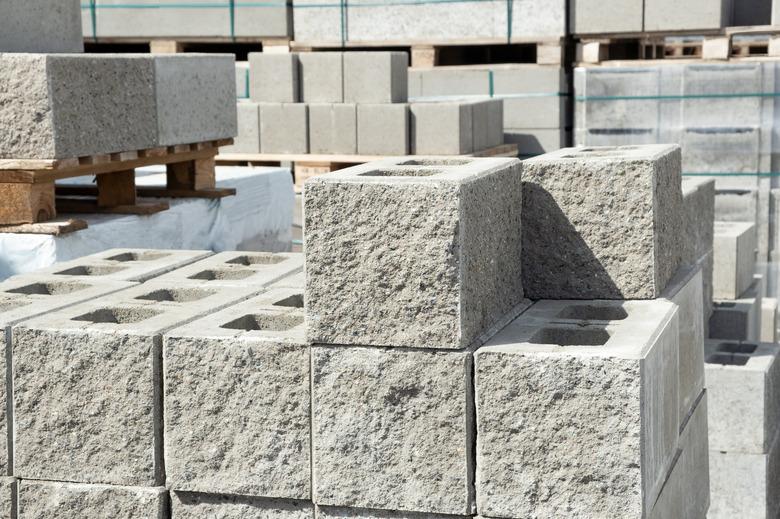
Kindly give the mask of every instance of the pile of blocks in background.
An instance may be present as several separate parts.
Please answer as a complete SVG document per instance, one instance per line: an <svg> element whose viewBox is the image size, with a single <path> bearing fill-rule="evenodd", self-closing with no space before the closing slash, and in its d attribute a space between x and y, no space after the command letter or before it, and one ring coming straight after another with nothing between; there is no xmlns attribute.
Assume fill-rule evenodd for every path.
<svg viewBox="0 0 780 519"><path fill-rule="evenodd" d="M458 155L481 151L503 144L501 101L496 99L407 103L407 54L402 52L309 52L284 54L254 53L249 55L249 101L238 102L239 134L234 145L224 151L231 153L366 155L370 156L420 154ZM236 73L240 85L243 71L240 67Z"/></svg>

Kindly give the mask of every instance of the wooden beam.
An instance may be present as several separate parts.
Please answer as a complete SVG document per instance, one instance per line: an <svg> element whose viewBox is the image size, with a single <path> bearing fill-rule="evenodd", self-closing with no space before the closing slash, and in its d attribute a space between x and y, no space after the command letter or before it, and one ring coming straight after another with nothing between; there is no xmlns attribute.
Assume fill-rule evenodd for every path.
<svg viewBox="0 0 780 519"><path fill-rule="evenodd" d="M98 207L110 207L136 204L135 175L135 170L126 170L97 176L97 203Z"/></svg>
<svg viewBox="0 0 780 519"><path fill-rule="evenodd" d="M0 225L25 224L46 221L56 216L54 182L48 183L1 183L0 188Z"/></svg>

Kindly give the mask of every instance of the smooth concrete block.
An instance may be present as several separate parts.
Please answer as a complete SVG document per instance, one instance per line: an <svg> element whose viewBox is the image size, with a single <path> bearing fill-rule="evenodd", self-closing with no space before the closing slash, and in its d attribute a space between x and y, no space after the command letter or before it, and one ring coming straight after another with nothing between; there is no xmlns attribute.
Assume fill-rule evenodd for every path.
<svg viewBox="0 0 780 519"><path fill-rule="evenodd" d="M304 259L302 253L279 253L230 251L216 254L210 257L174 271L160 278L159 281L174 283L180 282L193 283L198 283L206 288L217 287L240 287L253 286L264 288L282 278L300 272L303 268Z"/></svg>
<svg viewBox="0 0 780 519"><path fill-rule="evenodd" d="M0 53L79 53L84 51L82 32L80 5L79 0L26 0L22 2L11 0L4 0L0 5Z"/></svg>
<svg viewBox="0 0 780 519"><path fill-rule="evenodd" d="M236 37L256 37L260 36L282 38L293 36L293 21L292 6L287 3L266 4L258 3L257 4L236 2L233 6L235 19L233 30Z"/></svg>
<svg viewBox="0 0 780 519"><path fill-rule="evenodd" d="M621 147L569 148L524 161L523 176L524 195L523 256L523 283L529 299L650 299L658 297L675 273L682 260L683 246L679 223L683 217L679 147L671 144Z"/></svg>
<svg viewBox="0 0 780 519"><path fill-rule="evenodd" d="M409 106L404 103L396 103L392 104L357 104L357 139L358 153L362 155L408 155L410 145L409 132Z"/></svg>
<svg viewBox="0 0 780 519"><path fill-rule="evenodd" d="M256 294L259 290L255 287L208 288L199 284L149 282L123 291L41 316L13 327L14 449L14 472L23 478L139 486L161 485L164 481L162 433L162 334L167 330ZM46 402L46 413L41 412L41 402Z"/></svg>
<svg viewBox="0 0 780 519"><path fill-rule="evenodd" d="M24 480L18 482L18 515L18 519L71 519L107 517L126 517L136 519L161 519L169 514L168 490L164 487L137 487L81 484L60 482Z"/></svg>
<svg viewBox="0 0 780 519"><path fill-rule="evenodd" d="M715 221L714 226L714 238L713 249L714 253L713 276L713 298L718 299L738 299L752 283L756 260L756 238L755 225L747 222L727 222Z"/></svg>
<svg viewBox="0 0 780 519"><path fill-rule="evenodd" d="M683 171L696 174L715 173L712 177L716 182L716 189L752 189L758 186L758 172L765 171L762 167L762 135L758 128L751 127L731 128L685 128L682 133L680 143L683 149L682 162ZM736 173L739 175L722 175L722 173Z"/></svg>
<svg viewBox="0 0 780 519"><path fill-rule="evenodd" d="M773 343L777 342L778 312L778 302L777 298L769 298L763 297L761 305L761 327L759 340L762 342L768 342Z"/></svg>
<svg viewBox="0 0 780 519"><path fill-rule="evenodd" d="M427 102L425 103L411 103L409 107L411 143L410 151L411 155L424 154L459 155L474 152L473 142L475 138L472 123L472 104L461 102Z"/></svg>
<svg viewBox="0 0 780 519"><path fill-rule="evenodd" d="M261 152L260 133L260 115L259 104L246 101L237 103L237 114L238 132L233 145L225 147L221 149L221 153L239 153L256 154Z"/></svg>
<svg viewBox="0 0 780 519"><path fill-rule="evenodd" d="M761 305L762 297L758 290L758 283L754 282L737 300L721 299L715 299L713 303L713 311L708 324L709 338L743 341L758 341L761 327Z"/></svg>
<svg viewBox="0 0 780 519"><path fill-rule="evenodd" d="M644 31L666 31L704 29L718 29L730 25L733 0L692 0L685 3L685 9L680 9L678 4L670 0L646 0L644 11Z"/></svg>
<svg viewBox="0 0 780 519"><path fill-rule="evenodd" d="M297 154L304 154L309 152L308 132L308 105L300 103L260 103L260 132L261 148L264 153Z"/></svg>
<svg viewBox="0 0 780 519"><path fill-rule="evenodd" d="M417 95L412 97L453 96L463 95L467 96L478 95L488 96L490 91L490 70L474 67L438 67L423 69L409 69L409 81L413 81L415 77L419 77L419 89ZM413 89L410 85L410 97Z"/></svg>
<svg viewBox="0 0 780 519"><path fill-rule="evenodd" d="M481 516L517 518L536 517L642 517L649 513L659 494L678 448L678 310L669 301L557 301L540 301L477 350L475 376L477 416L477 510Z"/></svg>
<svg viewBox="0 0 780 519"><path fill-rule="evenodd" d="M643 0L610 0L606 3L598 0L574 0L569 11L570 28L573 34L585 34L626 33L637 33L643 31L643 14L644 4Z"/></svg>
<svg viewBox="0 0 780 519"><path fill-rule="evenodd" d="M300 66L301 88L301 101L308 103L340 103L344 101L344 85L343 52L304 52L297 55Z"/></svg>
<svg viewBox="0 0 780 519"><path fill-rule="evenodd" d="M505 128L556 129L572 125L567 115L566 98L565 94L569 91L568 77L564 68L558 66L527 64L490 65L495 97L503 98Z"/></svg>
<svg viewBox="0 0 780 519"><path fill-rule="evenodd" d="M682 184L685 238L683 244L685 248L684 262L690 265L694 264L703 256L713 249L714 243L714 222L718 198L716 194L714 181L710 179L703 179L696 177L682 177Z"/></svg>
<svg viewBox="0 0 780 519"><path fill-rule="evenodd" d="M313 505L307 501L291 501L243 496L234 496L180 492L172 491L171 496L172 519L201 519L205 517L223 519L315 519Z"/></svg>
<svg viewBox="0 0 780 519"><path fill-rule="evenodd" d="M313 154L357 154L357 105L344 103L327 103L325 104L312 104L308 105L309 119L309 151Z"/></svg>
<svg viewBox="0 0 780 519"><path fill-rule="evenodd" d="M299 499L310 498L310 354L305 339L302 289L276 289L232 306L169 332L165 336L163 349L164 381L166 485L173 490Z"/></svg>
<svg viewBox="0 0 780 519"><path fill-rule="evenodd" d="M369 347L312 346L312 363L313 501L318 505L403 510L430 513L469 515L473 510L473 437L472 353L382 349Z"/></svg>
<svg viewBox="0 0 780 519"><path fill-rule="evenodd" d="M298 53L250 53L248 57L250 65L250 96L252 101L260 103L296 103L300 101L299 71L299 64Z"/></svg>
<svg viewBox="0 0 780 519"><path fill-rule="evenodd" d="M344 101L348 103L403 103L407 101L408 90L407 81L408 55L404 52L347 52L343 54L344 82Z"/></svg>
<svg viewBox="0 0 780 519"><path fill-rule="evenodd" d="M727 190L721 190L716 192L715 201L715 218L719 221L732 221L749 222L754 223L758 228L759 210L759 192L757 188L755 189Z"/></svg>
<svg viewBox="0 0 780 519"><path fill-rule="evenodd" d="M517 144L518 146L518 154L520 158L527 158L532 157L546 153L556 151L569 145L570 131L563 129L520 129L504 128L503 142Z"/></svg>
<svg viewBox="0 0 780 519"><path fill-rule="evenodd" d="M236 86L236 94L238 99L249 99L250 95L250 67L248 61L238 62L235 63L236 72L235 70Z"/></svg>
<svg viewBox="0 0 780 519"><path fill-rule="evenodd" d="M315 512L317 519L466 519L472 516L457 516L449 515L412 512L395 511L372 509L320 506L317 506Z"/></svg>
<svg viewBox="0 0 780 519"><path fill-rule="evenodd" d="M500 322L512 318L517 306L524 304L521 276L521 164L516 158L457 158L416 156L372 162L311 179L304 186L307 336L314 343L462 349Z"/></svg>

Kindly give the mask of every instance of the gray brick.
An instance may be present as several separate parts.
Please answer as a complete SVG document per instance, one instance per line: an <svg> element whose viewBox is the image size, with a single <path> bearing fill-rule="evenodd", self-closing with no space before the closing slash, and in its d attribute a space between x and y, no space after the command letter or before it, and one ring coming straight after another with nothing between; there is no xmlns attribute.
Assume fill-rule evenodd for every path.
<svg viewBox="0 0 780 519"><path fill-rule="evenodd" d="M409 108L407 104L401 103L393 104L357 104L358 153L362 155L405 155L409 153Z"/></svg>
<svg viewBox="0 0 780 519"><path fill-rule="evenodd" d="M79 0L27 0L23 2L3 2L0 20L0 52L19 53L76 53L83 52L83 44L80 5Z"/></svg>
<svg viewBox="0 0 780 519"><path fill-rule="evenodd" d="M403 52L357 52L353 51L345 53L343 58L344 76L344 101L350 103L403 103L407 101L408 89L408 80L407 76L408 56Z"/></svg>
<svg viewBox="0 0 780 519"><path fill-rule="evenodd" d="M474 149L473 141L474 139L472 121L472 105L464 102L427 102L410 104L411 138L411 147L410 151L412 155L457 155L471 153Z"/></svg>
<svg viewBox="0 0 780 519"><path fill-rule="evenodd" d="M299 65L298 54L292 53L250 53L248 57L250 65L250 96L252 101L260 103L296 103L300 101L299 73Z"/></svg>
<svg viewBox="0 0 780 519"><path fill-rule="evenodd" d="M308 103L340 103L344 101L344 76L342 52L305 52L298 55L300 65L301 85L301 101Z"/></svg>
<svg viewBox="0 0 780 519"><path fill-rule="evenodd" d="M308 106L300 103L268 103L262 102L260 106L260 132L261 148L263 153L292 154L304 154L309 152L308 131Z"/></svg>

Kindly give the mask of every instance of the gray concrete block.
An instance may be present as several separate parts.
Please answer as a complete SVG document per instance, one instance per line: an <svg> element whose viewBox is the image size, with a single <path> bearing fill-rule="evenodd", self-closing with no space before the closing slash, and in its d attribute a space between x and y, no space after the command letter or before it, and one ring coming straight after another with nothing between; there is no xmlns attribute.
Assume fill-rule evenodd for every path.
<svg viewBox="0 0 780 519"><path fill-rule="evenodd" d="M758 184L758 176L754 174L761 171L761 132L755 128L685 128L682 134L681 144L683 151L683 172L696 174L715 173L712 177L701 176L716 180L716 189L755 189ZM723 175L723 173L737 173L740 175Z"/></svg>
<svg viewBox="0 0 780 519"><path fill-rule="evenodd" d="M98 37L121 37L152 38L167 37L171 38L200 37L229 37L231 28L230 13L228 6L200 0L183 5L179 8L175 4L185 4L181 2L167 2L165 8L160 8L160 0L139 0L129 4L123 0L96 0L95 24L92 23L92 14L89 9L84 9L84 31L86 35Z"/></svg>
<svg viewBox="0 0 780 519"><path fill-rule="evenodd" d="M463 348L514 312L515 307L524 303L520 271L521 244L520 237L521 186L517 180L522 166L517 159L497 158L483 159L418 156L383 160L339 171L307 181L305 188L305 229L307 332L310 341L331 344L362 344L432 348ZM502 217L485 217L488 206L491 213Z"/></svg>
<svg viewBox="0 0 780 519"><path fill-rule="evenodd" d="M80 484L60 482L21 480L18 484L18 515L18 519L61 519L94 517L129 517L140 519L160 519L169 513L168 491L163 487L136 487Z"/></svg>
<svg viewBox="0 0 780 519"><path fill-rule="evenodd" d="M362 155L405 155L409 153L409 106L404 103L386 104L357 104L357 111L358 153Z"/></svg>
<svg viewBox="0 0 780 519"><path fill-rule="evenodd" d="M16 501L18 481L14 478L10 477L0 477L0 516L11 519L18 518L16 514Z"/></svg>
<svg viewBox="0 0 780 519"><path fill-rule="evenodd" d="M651 145L633 147L569 148L524 161L523 175L524 196L523 255L523 284L530 299L589 298L612 299L650 299L658 297L681 263L683 247L679 224L683 217L679 147L671 145Z"/></svg>
<svg viewBox="0 0 780 519"><path fill-rule="evenodd" d="M713 298L731 300L739 298L748 288L752 282L756 263L756 242L755 225L747 222L727 222L715 221L714 229Z"/></svg>
<svg viewBox="0 0 780 519"><path fill-rule="evenodd" d="M338 104L328 103L326 104L312 104L308 105L309 117L309 151L313 154L357 154L357 105L344 103Z"/></svg>
<svg viewBox="0 0 780 519"><path fill-rule="evenodd" d="M237 115L238 131L233 145L222 148L220 152L227 153L246 153L255 154L261 152L260 131L260 115L259 104L245 101L237 103Z"/></svg>
<svg viewBox="0 0 780 519"><path fill-rule="evenodd" d="M504 144L504 138L503 129L504 125L503 104L503 100L492 100L483 103L487 105L488 121L488 126L487 135L488 147L498 146Z"/></svg>
<svg viewBox="0 0 780 519"><path fill-rule="evenodd" d="M310 357L305 338L302 289L276 289L170 331L165 336L163 349L164 381L166 485L172 490L299 499L310 498Z"/></svg>
<svg viewBox="0 0 780 519"><path fill-rule="evenodd" d="M776 0L772 0L772 25L776 25L780 24L780 2Z"/></svg>
<svg viewBox="0 0 780 519"><path fill-rule="evenodd" d="M19 53L79 53L84 51L83 44L80 5L79 0L28 0L24 2L16 2L9 0L0 4L0 52Z"/></svg>
<svg viewBox="0 0 780 519"><path fill-rule="evenodd" d="M761 327L759 339L762 342L777 343L778 314L778 300L775 298L769 298L763 297L761 305Z"/></svg>
<svg viewBox="0 0 780 519"><path fill-rule="evenodd" d="M643 517L650 512L672 463L678 447L678 314L674 304L667 301L558 301L540 301L477 350L475 374L477 417L477 510L484 517Z"/></svg>
<svg viewBox="0 0 780 519"><path fill-rule="evenodd" d="M288 275L279 280L272 284L268 287L269 289L282 288L290 288L303 290L305 287L305 273L303 270L295 274Z"/></svg>
<svg viewBox="0 0 780 519"><path fill-rule="evenodd" d="M264 288L282 278L300 272L303 268L303 253L276 253L231 251L216 254L210 257L179 269L159 278L159 281L174 283L180 282L191 283L198 283L207 288L216 287L241 287L252 286Z"/></svg>
<svg viewBox="0 0 780 519"><path fill-rule="evenodd" d="M250 53L248 57L250 65L250 96L252 101L260 103L296 103L300 101L299 69L298 53Z"/></svg>
<svg viewBox="0 0 780 519"><path fill-rule="evenodd" d="M714 223L717 204L717 198L713 180L703 179L696 177L682 177L682 184L685 240L683 244L685 248L683 261L687 264L693 265L714 248Z"/></svg>
<svg viewBox="0 0 780 519"><path fill-rule="evenodd" d="M293 36L293 21L292 6L286 3L270 4L257 4L236 2L233 7L235 20L233 30L236 37L276 37L281 38Z"/></svg>
<svg viewBox="0 0 780 519"><path fill-rule="evenodd" d="M343 52L305 52L297 55L300 66L301 92L301 101L308 103L342 103L344 99L344 83Z"/></svg>
<svg viewBox="0 0 780 519"><path fill-rule="evenodd" d="M260 103L260 132L261 148L264 153L293 154L304 154L309 152L308 131L309 122L308 117L308 105L299 103Z"/></svg>
<svg viewBox="0 0 780 519"><path fill-rule="evenodd" d="M731 23L735 26L768 25L772 24L772 0L742 0L733 2L733 13Z"/></svg>
<svg viewBox="0 0 780 519"><path fill-rule="evenodd" d="M570 29L573 34L637 33L643 31L643 14L644 4L643 0L611 0L606 2L595 0L574 0L569 12Z"/></svg>
<svg viewBox="0 0 780 519"><path fill-rule="evenodd" d="M410 152L413 155L423 154L458 155L470 153L474 150L474 137L472 122L472 104L461 102L427 102L423 103L411 103L409 107L411 143ZM482 126L485 134L486 130L483 122ZM483 119L488 118L484 114Z"/></svg>
<svg viewBox="0 0 780 519"><path fill-rule="evenodd" d="M563 129L520 129L504 128L503 141L506 143L513 143L518 145L518 149L519 157L526 158L550 152L556 151L569 145L570 131Z"/></svg>
<svg viewBox="0 0 780 519"><path fill-rule="evenodd" d="M317 506L315 511L317 519L418 519L465 519L472 516L459 516L413 512L395 511L373 509Z"/></svg>
<svg viewBox="0 0 780 519"><path fill-rule="evenodd" d="M473 400L471 383L472 359L470 352L401 351L367 347L313 346L312 351L312 383L313 501L320 505L406 510L418 512L469 515L473 509Z"/></svg>
<svg viewBox="0 0 780 519"><path fill-rule="evenodd" d="M492 99L490 100L477 101L471 103L473 136L472 145L474 151L482 151L503 144L503 104L501 99Z"/></svg>
<svg viewBox="0 0 780 519"><path fill-rule="evenodd" d="M224 519L315 519L313 506L310 502L298 501L291 501L243 496L233 496L177 492L171 492L172 514L172 519L201 519L205 517Z"/></svg>
<svg viewBox="0 0 780 519"><path fill-rule="evenodd" d="M140 486L153 486L163 484L162 405L162 334L169 329L254 295L259 289L234 287L219 289L198 284L149 282L120 292L44 315L13 327L14 447L14 472L24 478ZM40 404L47 401L47 413L41 414Z"/></svg>
<svg viewBox="0 0 780 519"><path fill-rule="evenodd" d="M759 194L758 189L723 190L716 191L715 202L715 218L719 221L728 221L751 222L758 226L759 212Z"/></svg>
<svg viewBox="0 0 780 519"><path fill-rule="evenodd" d="M250 69L248 61L240 62L235 62L236 72L236 94L238 99L249 99L250 83Z"/></svg>
<svg viewBox="0 0 780 519"><path fill-rule="evenodd" d="M716 298L713 302L713 311L708 324L709 337L713 339L738 340L756 342L760 335L761 303L762 297L758 291L756 281L740 297L735 300Z"/></svg>
<svg viewBox="0 0 780 519"><path fill-rule="evenodd" d="M717 29L731 25L732 0L693 0L685 3L685 9L680 9L678 4L670 0L646 0L644 14L644 31L663 31L709 29Z"/></svg>
<svg viewBox="0 0 780 519"><path fill-rule="evenodd" d="M423 97L441 96L476 95L488 96L490 92L490 70L480 67L448 67L444 66L424 69L409 69L409 78L410 82L417 75L419 79L419 92L418 96Z"/></svg>
<svg viewBox="0 0 780 519"><path fill-rule="evenodd" d="M348 52L343 54L344 80L344 101L350 103L403 103L407 101L408 88L407 84L408 80L407 76L408 56L405 52Z"/></svg>

